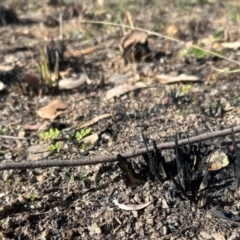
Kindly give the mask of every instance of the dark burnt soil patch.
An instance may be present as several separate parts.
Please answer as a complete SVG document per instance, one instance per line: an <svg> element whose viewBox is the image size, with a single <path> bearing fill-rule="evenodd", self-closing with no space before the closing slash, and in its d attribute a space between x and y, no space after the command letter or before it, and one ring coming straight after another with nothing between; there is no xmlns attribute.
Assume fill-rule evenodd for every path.
<svg viewBox="0 0 240 240"><path fill-rule="evenodd" d="M84 3L80 6L61 6L42 3L24 5L16 4L15 9L18 22L5 20L0 29L0 81L5 84L5 89L0 92L0 162L9 162L45 160L57 159L61 160L120 154L126 151L132 151L145 146L142 135L146 136L150 145L154 139L158 143L175 140L176 133L183 138L240 125L239 111L240 93L239 76L238 72L228 74L227 70L237 69L238 65L209 54L188 50L188 45L194 43L221 54L234 61L239 62L238 48L216 47L223 43L237 43L239 39L238 24L235 10L238 6L219 1L215 3L179 4L175 1L168 1L160 6L153 1L145 6L132 2L124 7L130 11L135 26L163 33L187 43L185 45L152 35L148 37L148 49L143 49L138 45L138 53L149 56L138 59L139 54L132 54L133 45L128 46L126 51L121 53L119 49L120 39L127 31L123 28L103 25L81 24L75 20L103 20L128 24L130 20L123 8L110 1L103 6L94 6ZM209 182L208 192L196 201L185 196L174 184L177 173L175 163L176 153L173 149L161 151L168 165L168 178L161 181L143 171L146 164L142 156L130 160L134 170L140 175L145 173L146 181L134 188L128 187L123 173L117 163L78 167L25 170L3 170L0 178L0 235L2 239L239 239L239 199L236 191L232 164L218 171L210 172L211 178ZM55 92L39 94L38 88L23 82L27 73L39 77L40 73L37 65L40 49L46 42L59 40L58 15L62 7L69 22L64 23L63 32L63 41L68 53L65 57L64 70L71 68L66 78L77 79L84 73L89 79L78 87L71 90L60 90ZM50 121L41 119L37 113L39 109L56 99L60 99L68 105L66 112ZM231 136L206 141L210 152L215 149L219 149L227 154L232 163L236 159L231 142ZM142 83L144 87L106 100L107 91L124 84L128 79ZM76 139L82 125L104 114L109 115L86 127L91 128L89 135L97 134L97 139L91 142L83 143ZM157 76L164 75L176 77L182 74L199 77L199 81L193 82L182 81L170 84L163 84ZM120 209L113 203L114 199L126 204L139 204L151 201L150 206L138 211L128 211ZM51 129L59 130L57 137L45 139L40 136L40 132L47 132ZM75 53L99 45L100 47L83 56ZM211 212L213 208L229 214L225 220L219 217L223 212ZM221 143L230 141L230 148ZM0 15L1 23L5 15ZM24 19L33 20L29 24ZM169 169L173 163L172 173ZM236 141L239 136L235 133ZM7 136L18 137L11 139Z"/></svg>

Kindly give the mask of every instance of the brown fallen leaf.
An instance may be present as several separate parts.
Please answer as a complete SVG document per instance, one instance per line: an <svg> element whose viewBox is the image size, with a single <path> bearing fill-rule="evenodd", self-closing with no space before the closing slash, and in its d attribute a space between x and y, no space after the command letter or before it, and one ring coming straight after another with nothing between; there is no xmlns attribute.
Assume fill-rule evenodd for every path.
<svg viewBox="0 0 240 240"><path fill-rule="evenodd" d="M103 119L108 118L112 116L112 114L105 114L98 116L85 123L80 126L80 128L85 128L90 126L94 124Z"/></svg>
<svg viewBox="0 0 240 240"><path fill-rule="evenodd" d="M65 111L68 107L68 104L65 103L57 99L58 100L54 100L46 106L41 108L37 111L37 113L41 118L48 119L52 121L53 120L58 116L63 114L67 112Z"/></svg>
<svg viewBox="0 0 240 240"><path fill-rule="evenodd" d="M160 75L156 75L155 78L163 84L168 84L177 82L186 81L184 82L195 81L193 82L198 81L200 80L199 77L195 76L182 74L178 76L174 76L162 74L158 74Z"/></svg>
<svg viewBox="0 0 240 240"><path fill-rule="evenodd" d="M146 33L142 31L134 30L122 37L122 39L120 41L120 48L123 53L124 48L126 48L133 44L139 43L144 44L147 40L148 36L147 33Z"/></svg>
<svg viewBox="0 0 240 240"><path fill-rule="evenodd" d="M14 153L19 156L23 156L21 157L25 156L23 157L27 156L26 150L23 148L18 146L14 148L13 149Z"/></svg>
<svg viewBox="0 0 240 240"><path fill-rule="evenodd" d="M141 204L131 204L129 205L121 204L115 199L114 198L113 203L116 205L121 209L131 211L135 211L140 210L147 207L148 206L153 202L149 202Z"/></svg>
<svg viewBox="0 0 240 240"><path fill-rule="evenodd" d="M140 88L144 88L148 86L142 82L138 82L132 85L130 84L125 84L117 86L107 91L105 98L105 100L107 100L111 99L115 97L118 97L122 95L131 91L133 91Z"/></svg>
<svg viewBox="0 0 240 240"><path fill-rule="evenodd" d="M229 165L229 161L227 155L222 151L218 149L214 151L207 156L203 158L201 165L202 165L204 169L204 165L208 164L208 170L211 171L215 171L220 170L220 169Z"/></svg>
<svg viewBox="0 0 240 240"><path fill-rule="evenodd" d="M119 47L121 52L122 52L122 56L126 65L127 63L131 62L137 62L141 61L145 59L149 56L151 51L150 50L148 44L148 34L142 31L134 30L121 38Z"/></svg>

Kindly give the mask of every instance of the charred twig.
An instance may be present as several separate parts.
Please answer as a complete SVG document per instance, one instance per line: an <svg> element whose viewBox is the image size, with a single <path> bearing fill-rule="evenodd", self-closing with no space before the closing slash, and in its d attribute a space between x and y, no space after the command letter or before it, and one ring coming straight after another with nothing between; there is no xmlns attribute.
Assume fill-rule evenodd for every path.
<svg viewBox="0 0 240 240"><path fill-rule="evenodd" d="M85 158L74 160L49 160L47 159L39 161L33 162L29 161L15 162L14 163L10 162L0 164L0 170L13 169L24 169L33 168L56 167L64 167L90 165L109 162L113 162L118 160L117 155L111 156L95 157L89 158ZM194 143L228 135L232 133L240 132L240 126L236 126L236 127L218 131L214 132L205 133L194 137L183 139L178 141L178 146ZM120 155L127 159L131 158L145 154L146 154L146 148L141 148L131 152L126 152ZM164 149L171 149L175 148L175 141L170 142L162 143L156 146L159 150ZM153 145L147 149L150 152L154 151Z"/></svg>
<svg viewBox="0 0 240 240"><path fill-rule="evenodd" d="M234 152L235 150L236 159L233 166L234 168L234 170L236 181L237 186L239 187L240 177L240 156L237 146L235 139L234 131L232 127L232 132L231 132L233 144Z"/></svg>

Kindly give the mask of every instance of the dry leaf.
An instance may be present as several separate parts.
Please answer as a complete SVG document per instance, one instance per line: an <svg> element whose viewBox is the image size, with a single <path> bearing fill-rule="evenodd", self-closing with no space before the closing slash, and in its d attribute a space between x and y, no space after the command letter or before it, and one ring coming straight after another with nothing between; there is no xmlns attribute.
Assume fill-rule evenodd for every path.
<svg viewBox="0 0 240 240"><path fill-rule="evenodd" d="M203 159L202 166L206 164L208 164L208 170L211 171L215 171L220 170L220 169L229 165L229 161L227 155L223 152L220 150L216 150L204 158Z"/></svg>
<svg viewBox="0 0 240 240"><path fill-rule="evenodd" d="M204 231L202 231L199 233L202 238L206 240L210 240L213 238L209 235L210 234Z"/></svg>
<svg viewBox="0 0 240 240"><path fill-rule="evenodd" d="M99 133L95 133L91 135L86 137L82 140L79 142L83 142L83 143L92 145L96 143L98 141L99 137Z"/></svg>
<svg viewBox="0 0 240 240"><path fill-rule="evenodd" d="M85 128L90 126L94 124L103 119L108 118L112 116L112 114L105 114L98 116L85 123L81 125L81 128Z"/></svg>
<svg viewBox="0 0 240 240"><path fill-rule="evenodd" d="M169 209L169 207L165 199L163 197L162 202L162 209Z"/></svg>
<svg viewBox="0 0 240 240"><path fill-rule="evenodd" d="M178 76L174 76L161 74L162 75L157 75L155 76L157 80L159 80L162 84L166 84L178 82L185 81L198 81L200 80L199 77L195 76L182 74Z"/></svg>
<svg viewBox="0 0 240 240"><path fill-rule="evenodd" d="M221 45L223 48L234 49L238 49L240 46L240 41L236 41L234 42L225 42L221 43Z"/></svg>
<svg viewBox="0 0 240 240"><path fill-rule="evenodd" d="M18 133L18 137L23 138L25 137L26 132L24 130L20 130Z"/></svg>
<svg viewBox="0 0 240 240"><path fill-rule="evenodd" d="M131 211L135 211L140 210L147 207L148 206L153 202L149 202L141 204L132 204L128 205L117 203L119 202L115 199L114 198L113 203L116 205L121 209Z"/></svg>
<svg viewBox="0 0 240 240"><path fill-rule="evenodd" d="M215 240L225 240L226 239L224 235L224 233L220 233L216 232L217 233L211 233L211 235L214 239Z"/></svg>
<svg viewBox="0 0 240 240"><path fill-rule="evenodd" d="M139 81L141 78L140 74L135 74L134 76L130 77L129 77L128 81L129 83L133 83Z"/></svg>
<svg viewBox="0 0 240 240"><path fill-rule="evenodd" d="M14 148L13 149L14 153L18 155L19 156L26 156L27 155L26 150L21 147L17 146Z"/></svg>
<svg viewBox="0 0 240 240"><path fill-rule="evenodd" d="M97 235L101 234L101 229L95 222L93 225L89 226L88 227L89 232L90 236L96 235L97 233Z"/></svg>
<svg viewBox="0 0 240 240"><path fill-rule="evenodd" d="M126 65L128 63L131 62L138 62L144 60L148 57L150 56L150 52L151 52L148 45L148 36L145 32L136 30L133 30L133 31L123 37L120 41L120 46L119 46L121 53L122 51L122 56Z"/></svg>
<svg viewBox="0 0 240 240"><path fill-rule="evenodd" d="M73 52L65 52L64 55L65 58L72 57L78 57L89 54L93 52L101 47L101 45L95 45L97 46L93 46L80 50L76 50Z"/></svg>
<svg viewBox="0 0 240 240"><path fill-rule="evenodd" d="M5 72L9 72L13 70L14 68L14 66L6 65L0 65L0 71Z"/></svg>
<svg viewBox="0 0 240 240"><path fill-rule="evenodd" d="M82 85L86 82L87 78L85 74L81 74L81 75L78 79L70 78L66 78L59 80L58 84L58 88L61 90L68 90L77 88Z"/></svg>
<svg viewBox="0 0 240 240"><path fill-rule="evenodd" d="M180 29L175 25L171 25L166 28L166 32L167 36L171 37L175 37L178 36L178 35L180 31Z"/></svg>
<svg viewBox="0 0 240 240"><path fill-rule="evenodd" d="M46 119L53 120L58 116L65 113L67 111L63 111L69 106L67 104L59 100L54 100L46 106L41 108L37 111L37 114L42 118Z"/></svg>
<svg viewBox="0 0 240 240"><path fill-rule="evenodd" d="M146 32L135 30L132 31L126 35L124 36L123 37L120 41L120 46L122 53L123 51L123 49L128 47L129 46L133 44L139 43L144 44L147 40L148 36Z"/></svg>
<svg viewBox="0 0 240 240"><path fill-rule="evenodd" d="M116 74L112 75L109 79L109 83L110 82L116 85L122 84L127 82L128 80L128 76L123 74Z"/></svg>
<svg viewBox="0 0 240 240"><path fill-rule="evenodd" d="M45 177L42 173L41 175L37 175L36 178L38 182L43 182L45 179Z"/></svg>
<svg viewBox="0 0 240 240"><path fill-rule="evenodd" d="M107 91L105 98L105 100L107 100L111 99L115 97L118 97L122 95L131 91L133 91L137 89L146 87L146 84L142 83L143 82L139 82L133 85L129 84L120 85L113 88Z"/></svg>

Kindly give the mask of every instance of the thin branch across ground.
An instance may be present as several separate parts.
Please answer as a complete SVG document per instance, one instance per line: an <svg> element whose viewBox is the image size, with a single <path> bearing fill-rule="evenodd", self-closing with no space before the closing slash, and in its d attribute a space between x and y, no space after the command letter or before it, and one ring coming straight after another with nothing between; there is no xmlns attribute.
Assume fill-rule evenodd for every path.
<svg viewBox="0 0 240 240"><path fill-rule="evenodd" d="M92 165L102 163L113 162L118 160L117 155L113 155L111 156L107 156L88 158L83 158L75 160L47 160L47 159L34 162L29 161L15 162L9 162L0 164L0 170L17 169L43 168L58 167L70 167L75 166ZM183 139L178 141L178 145L184 145L191 144L215 138L224 136L229 135L233 132L235 133L240 132L240 126L236 126L228 129L205 133L194 137ZM147 148L140 148L133 152L129 152L121 153L122 156L127 159L142 155L146 153L154 150L154 146ZM170 142L162 143L156 146L159 150L168 149L173 149L175 146L175 141Z"/></svg>

